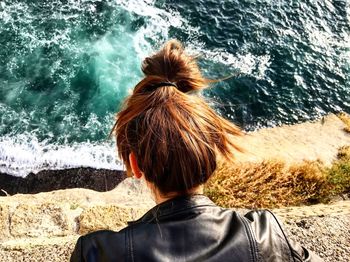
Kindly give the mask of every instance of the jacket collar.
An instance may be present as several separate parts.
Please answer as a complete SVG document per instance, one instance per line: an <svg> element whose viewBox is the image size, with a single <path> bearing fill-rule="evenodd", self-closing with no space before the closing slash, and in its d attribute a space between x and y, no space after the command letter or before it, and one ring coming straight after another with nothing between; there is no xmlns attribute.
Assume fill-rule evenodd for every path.
<svg viewBox="0 0 350 262"><path fill-rule="evenodd" d="M129 225L133 225L142 222L151 222L156 219L157 221L163 217L183 211L196 207L201 206L215 206L215 204L207 197L201 194L195 194L193 195L189 195L179 196L166 201L162 203L157 205L151 209L142 217L136 221L128 222Z"/></svg>

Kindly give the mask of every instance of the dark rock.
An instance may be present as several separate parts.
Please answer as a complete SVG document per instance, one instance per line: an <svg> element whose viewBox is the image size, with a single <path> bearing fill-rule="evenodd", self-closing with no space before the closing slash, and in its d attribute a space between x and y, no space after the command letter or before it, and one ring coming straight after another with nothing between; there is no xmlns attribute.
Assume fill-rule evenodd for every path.
<svg viewBox="0 0 350 262"><path fill-rule="evenodd" d="M26 178L12 176L4 173L0 173L0 196L5 196L7 194L12 195L17 193L30 194L42 192L46 192L54 190L72 188L83 188L90 189L102 192L111 190L117 186L122 181L127 177L124 171L87 168L72 168L74 169L56 170L44 170L37 173L38 174L30 173Z"/></svg>
<svg viewBox="0 0 350 262"><path fill-rule="evenodd" d="M303 219L297 222L296 223L297 226L301 228L306 229L310 228L310 226L306 220Z"/></svg>

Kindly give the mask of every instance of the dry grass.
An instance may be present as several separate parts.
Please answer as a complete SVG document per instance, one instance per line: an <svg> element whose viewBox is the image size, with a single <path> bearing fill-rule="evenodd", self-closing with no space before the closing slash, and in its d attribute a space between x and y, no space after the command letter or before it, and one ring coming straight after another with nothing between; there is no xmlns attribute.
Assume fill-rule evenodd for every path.
<svg viewBox="0 0 350 262"><path fill-rule="evenodd" d="M205 191L208 196L216 203L221 206L228 207L260 208L263 207L267 208L295 205L313 201L324 194L323 189L326 187L327 181L323 167L317 162L305 162L299 165L288 167L284 162L272 160L259 163L247 163L235 166L221 165L211 179L207 183Z"/></svg>
<svg viewBox="0 0 350 262"><path fill-rule="evenodd" d="M339 113L338 116L344 123L347 126L343 129L347 132L350 133L350 117L347 113L341 112L343 113Z"/></svg>
<svg viewBox="0 0 350 262"><path fill-rule="evenodd" d="M326 202L335 195L344 194L350 194L350 146L339 148L338 155L338 159L333 162L331 167L327 167L318 161L306 161L298 164L288 165L284 162L279 160L275 160L265 161L261 163L247 163L232 165L222 162L218 167L214 175L208 182L205 189L205 193L215 202L219 205L226 207L265 208L270 208L283 206L300 205L322 202ZM350 133L350 115L341 112L338 116L346 126L344 130Z"/></svg>
<svg viewBox="0 0 350 262"><path fill-rule="evenodd" d="M328 201L331 197L337 194L346 193L350 192L350 147L344 147L339 150L338 158L330 168L326 167L319 161L305 161L299 164L288 165L282 161L275 160L267 161L260 163L248 163L238 164L234 166L223 163L220 164L212 178L208 182L205 189L205 193L217 204L224 207L267 208L271 208L285 206L308 204Z"/></svg>

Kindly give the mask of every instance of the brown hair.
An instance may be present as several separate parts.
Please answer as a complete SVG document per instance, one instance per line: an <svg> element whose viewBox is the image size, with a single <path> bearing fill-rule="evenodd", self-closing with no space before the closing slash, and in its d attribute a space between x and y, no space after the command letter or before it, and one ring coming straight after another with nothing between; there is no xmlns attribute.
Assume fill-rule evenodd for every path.
<svg viewBox="0 0 350 262"><path fill-rule="evenodd" d="M133 152L137 159L139 167L143 172L147 181L154 183L160 192L165 195L170 192L185 193L189 190L206 182L216 168L216 156L218 152L228 159L233 159L232 148L240 149L232 141L231 135L241 135L240 130L234 125L216 114L199 95L197 91L206 88L210 80L204 78L201 73L194 57L187 54L179 41L169 40L161 50L144 60L142 64L142 70L145 76L135 87L132 94L126 100L122 109L117 115L115 124L112 131L115 133L119 155L123 160L130 175L129 153Z"/></svg>

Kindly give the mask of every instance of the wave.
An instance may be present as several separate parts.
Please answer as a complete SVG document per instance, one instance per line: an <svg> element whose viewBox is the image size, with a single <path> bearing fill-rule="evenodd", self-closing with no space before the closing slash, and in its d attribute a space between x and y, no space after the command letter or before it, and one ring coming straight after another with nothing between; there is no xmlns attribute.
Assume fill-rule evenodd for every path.
<svg viewBox="0 0 350 262"><path fill-rule="evenodd" d="M116 156L115 145L111 142L102 142L97 143L91 142L76 143L64 145L49 144L45 141L40 141L34 136L30 134L21 134L14 137L10 137L6 136L0 137L0 173L4 173L16 176L24 177L30 173L36 173L45 169L56 170L80 167L90 167L98 169L124 170L123 164Z"/></svg>

